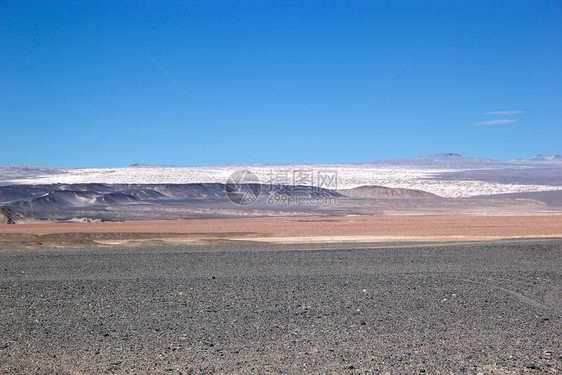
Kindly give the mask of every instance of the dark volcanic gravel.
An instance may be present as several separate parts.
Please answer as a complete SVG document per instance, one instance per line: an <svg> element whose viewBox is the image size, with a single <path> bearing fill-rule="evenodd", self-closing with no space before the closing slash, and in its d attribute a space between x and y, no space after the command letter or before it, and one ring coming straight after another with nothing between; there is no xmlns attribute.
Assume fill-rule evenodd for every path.
<svg viewBox="0 0 562 375"><path fill-rule="evenodd" d="M0 374L94 374L301 373L494 374L547 373L556 374L562 371L562 242L554 240L441 245L232 245L60 250L0 253Z"/></svg>

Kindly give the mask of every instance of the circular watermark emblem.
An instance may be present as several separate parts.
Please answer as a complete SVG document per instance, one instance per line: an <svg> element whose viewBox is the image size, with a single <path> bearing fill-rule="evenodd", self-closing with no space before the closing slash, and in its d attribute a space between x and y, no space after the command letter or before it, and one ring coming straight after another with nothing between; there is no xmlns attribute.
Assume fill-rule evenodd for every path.
<svg viewBox="0 0 562 375"><path fill-rule="evenodd" d="M229 176L225 185L226 195L231 202L238 205L249 205L255 202L260 196L262 189L261 183L259 179L255 174L248 170L237 170Z"/></svg>

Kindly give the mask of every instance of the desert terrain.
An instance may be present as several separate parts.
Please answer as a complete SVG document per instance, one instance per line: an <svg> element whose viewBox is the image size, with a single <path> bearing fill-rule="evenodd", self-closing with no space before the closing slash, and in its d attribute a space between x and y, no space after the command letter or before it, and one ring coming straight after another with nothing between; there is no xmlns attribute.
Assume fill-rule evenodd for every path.
<svg viewBox="0 0 562 375"><path fill-rule="evenodd" d="M0 252L0 372L7 374L350 374L559 374L562 368L562 239L522 239L483 242L282 244L236 243L173 246L169 245L20 251ZM300 222L291 223L283 233L297 236ZM473 228L466 231L484 234ZM516 226L515 219L505 218ZM43 226L36 231L49 231Z"/></svg>
<svg viewBox="0 0 562 375"><path fill-rule="evenodd" d="M0 168L0 372L7 374L302 374L350 373L401 374L559 374L562 370L562 184L558 176L561 166L558 156L510 162L461 157L452 153L400 161L327 166L342 181L336 186L282 185L285 201L271 202L280 195L264 182L258 198L250 205L234 204L226 177L241 166L188 168L137 166L113 169ZM263 183L272 168L279 171L304 166L251 166ZM239 184L242 193L255 186Z"/></svg>
<svg viewBox="0 0 562 375"><path fill-rule="evenodd" d="M10 225L0 225L0 249L7 251L22 249L35 249L56 247L131 246L146 244L201 244L235 242L294 243L350 242L421 241L471 241L524 238L553 238L562 237L562 213L523 213L519 214L455 215L451 214L431 215L391 215L369 216L254 218L181 220L169 221L73 223L45 223Z"/></svg>
<svg viewBox="0 0 562 375"><path fill-rule="evenodd" d="M562 84L562 1L212 1L0 1L0 255L0 375L162 375L371 374L562 375Z"/></svg>

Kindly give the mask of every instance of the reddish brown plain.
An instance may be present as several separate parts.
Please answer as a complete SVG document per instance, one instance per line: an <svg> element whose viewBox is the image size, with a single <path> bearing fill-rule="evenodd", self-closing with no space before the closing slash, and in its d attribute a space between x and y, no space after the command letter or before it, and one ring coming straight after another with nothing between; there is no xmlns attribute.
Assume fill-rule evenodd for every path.
<svg viewBox="0 0 562 375"><path fill-rule="evenodd" d="M127 246L143 244L198 243L209 243L239 241L288 243L311 242L369 242L392 241L456 241L491 240L509 238L533 238L562 237L562 213L545 213L541 214L477 215L411 215L267 218L214 219L169 221L81 223L67 223L0 225L0 248L6 250L45 247L102 246Z"/></svg>

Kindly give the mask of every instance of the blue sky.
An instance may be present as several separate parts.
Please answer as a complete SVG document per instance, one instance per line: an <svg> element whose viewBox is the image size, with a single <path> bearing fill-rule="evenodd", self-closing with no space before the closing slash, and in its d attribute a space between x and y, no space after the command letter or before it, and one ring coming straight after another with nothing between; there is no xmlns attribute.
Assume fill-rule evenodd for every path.
<svg viewBox="0 0 562 375"><path fill-rule="evenodd" d="M505 160L539 154L562 154L562 1L324 1L231 1L158 2L76 1L0 1L0 131L2 143L1 165L42 165L72 167L116 167L137 163L186 165L277 163L336 163L410 157L446 151ZM407 65L312 158L313 153L386 81L409 59ZM153 61L157 61L246 151L242 151Z"/></svg>

